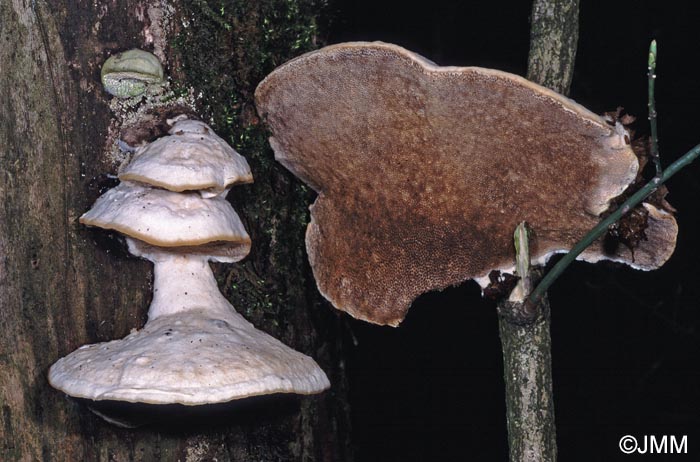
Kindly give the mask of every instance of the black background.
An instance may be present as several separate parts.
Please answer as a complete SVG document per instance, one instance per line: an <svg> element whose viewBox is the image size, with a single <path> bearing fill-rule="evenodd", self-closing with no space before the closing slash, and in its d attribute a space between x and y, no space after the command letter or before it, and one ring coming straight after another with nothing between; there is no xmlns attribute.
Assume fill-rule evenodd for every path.
<svg viewBox="0 0 700 462"><path fill-rule="evenodd" d="M679 235L675 255L662 269L647 274L612 264L573 264L551 290L554 387L560 460L700 460L700 279L699 218L700 160L669 181L669 201L678 209ZM501 352L494 304L481 299L476 283L470 282L439 293L427 294L418 299L400 328L379 327L349 320L356 345L347 361L351 384L351 401L357 458L361 461L508 460ZM700 74L696 70L700 55L699 15L691 10L692 2L614 1L582 0L579 45L571 97L598 114L622 106L639 117L638 132L649 133L646 118L646 63L649 40L658 39L657 102L662 160L666 166L700 141ZM335 0L329 4L329 13L336 18L327 34L327 43L358 40L378 40L399 44L442 65L490 67L525 75L529 42L530 1L435 1L416 3L401 1ZM625 435L688 435L688 456L621 456L617 441Z"/></svg>

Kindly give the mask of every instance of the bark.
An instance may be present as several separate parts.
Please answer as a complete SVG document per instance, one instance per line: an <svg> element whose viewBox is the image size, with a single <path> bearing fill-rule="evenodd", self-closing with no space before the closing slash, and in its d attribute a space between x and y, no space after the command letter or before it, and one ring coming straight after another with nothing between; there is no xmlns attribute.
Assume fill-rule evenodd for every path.
<svg viewBox="0 0 700 462"><path fill-rule="evenodd" d="M531 18L531 37L527 77L528 79L562 94L568 95L571 84L577 48L579 20L579 0L534 0Z"/></svg>
<svg viewBox="0 0 700 462"><path fill-rule="evenodd" d="M549 302L545 295L535 313L522 313L523 303L501 302L498 307L500 335L503 351L508 433L510 460L514 462L554 462L556 458L556 435L552 383L550 326Z"/></svg>
<svg viewBox="0 0 700 462"><path fill-rule="evenodd" d="M557 454L552 375L550 327L551 323L549 304L546 294L534 311L524 303L501 302L498 307L500 335L503 350L510 460L514 462L529 461L555 462ZM578 36L578 0L534 0L531 21L531 39L527 78L567 96L572 79ZM531 274L532 279L537 279L537 275Z"/></svg>
<svg viewBox="0 0 700 462"><path fill-rule="evenodd" d="M341 359L343 328L339 317L320 302L302 249L308 191L274 163L264 128L258 124L251 96L256 85L274 66L316 45L321 0L208 3L204 0L150 1L127 0L84 2L11 0L0 2L0 280L0 461L40 461L225 460L290 461L350 460L349 425L345 380ZM218 265L214 268L222 290L242 314L257 326L317 360L332 382L332 390L316 397L259 399L249 403L195 409L116 406L108 412L161 414L160 421L137 429L121 429L97 417L84 405L52 389L45 380L49 365L82 345L120 338L143 325L151 296L152 265L127 255L116 236L83 227L76 220L102 192L106 173L115 173L117 165L110 155L115 135L109 100L99 81L100 66L111 53L137 47L152 51L164 61L178 93L197 95L197 113L250 160L256 183L239 187L230 195L255 244L251 256L241 265Z"/></svg>

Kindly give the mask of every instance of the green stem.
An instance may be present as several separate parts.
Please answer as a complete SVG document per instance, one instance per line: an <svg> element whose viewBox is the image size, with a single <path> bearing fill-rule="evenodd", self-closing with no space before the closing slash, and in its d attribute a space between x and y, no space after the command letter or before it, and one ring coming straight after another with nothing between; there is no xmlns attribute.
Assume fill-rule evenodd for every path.
<svg viewBox="0 0 700 462"><path fill-rule="evenodd" d="M516 228L514 235L514 243L516 255L516 274L520 279L511 294L508 300L523 303L529 295L531 290L530 265L529 238L528 228L526 222L521 222Z"/></svg>
<svg viewBox="0 0 700 462"><path fill-rule="evenodd" d="M700 154L700 144L698 144L662 172L660 176L653 179L627 199L620 207L602 221L587 234L560 260L554 266L539 283L528 299L528 303L536 307L543 295L561 274L586 248L607 231L608 227L619 219L651 194L677 172L695 160Z"/></svg>
<svg viewBox="0 0 700 462"><path fill-rule="evenodd" d="M651 153L651 157L654 163L656 170L656 177L660 177L662 172L658 147L657 115L655 105L655 91L657 46L655 40L652 40L649 50L648 65L648 117L650 122L651 132L650 148Z"/></svg>

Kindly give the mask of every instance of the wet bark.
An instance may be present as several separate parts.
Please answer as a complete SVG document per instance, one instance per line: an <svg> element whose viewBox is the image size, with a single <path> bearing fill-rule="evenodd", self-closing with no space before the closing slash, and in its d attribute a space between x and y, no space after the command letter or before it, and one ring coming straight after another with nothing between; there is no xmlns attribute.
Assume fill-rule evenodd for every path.
<svg viewBox="0 0 700 462"><path fill-rule="evenodd" d="M0 461L198 461L202 460L331 461L351 459L345 377L342 367L343 327L339 317L319 300L302 248L308 192L273 161L264 130L258 123L251 97L256 84L274 66L316 45L321 1L263 0L256 2L209 3L203 0L170 2L128 0L85 2L11 0L0 2L0 320ZM100 66L111 53L132 48L149 49L163 60L177 92L196 96L197 113L248 158L257 183L239 187L230 195L252 238L255 249L241 265L216 265L215 270L221 288L239 311L258 327L317 360L332 382L332 390L314 397L258 400L243 406L212 408L202 414L188 409L184 421L178 409L168 408L167 420L134 429L117 428L93 414L84 403L72 400L49 386L46 377L49 365L82 345L121 338L144 324L151 293L152 268L148 262L129 256L116 236L83 227L77 220L107 185L105 174L115 174L117 165L107 154L112 149L114 117L99 80Z"/></svg>
<svg viewBox="0 0 700 462"><path fill-rule="evenodd" d="M501 302L498 307L500 335L503 350L510 460L514 462L554 462L557 458L555 417L554 412L550 329L551 323L549 301L545 295L534 311L522 303ZM572 78L578 38L578 0L534 0L531 19L531 38L527 78L564 95L568 94ZM539 277L533 274L534 280Z"/></svg>

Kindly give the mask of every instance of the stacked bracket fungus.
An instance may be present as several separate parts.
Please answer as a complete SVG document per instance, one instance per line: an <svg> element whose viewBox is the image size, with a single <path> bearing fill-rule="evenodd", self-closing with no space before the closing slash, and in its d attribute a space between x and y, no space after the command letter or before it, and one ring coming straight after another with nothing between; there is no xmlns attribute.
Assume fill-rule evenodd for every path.
<svg viewBox="0 0 700 462"><path fill-rule="evenodd" d="M257 395L277 393L315 394L329 387L328 378L313 360L260 331L238 314L219 291L208 261L237 262L248 254L251 242L237 214L224 198L232 184L252 182L252 176L247 162L202 122L181 119L174 124L168 135L136 150L133 161L120 172L120 184L104 194L80 220L84 224L118 231L126 235L130 252L154 262L153 298L145 327L121 340L84 346L50 367L49 382L71 396L96 400L116 400L157 404L176 403L191 405L224 402Z"/></svg>
<svg viewBox="0 0 700 462"><path fill-rule="evenodd" d="M484 287L492 270L512 272L514 266L513 229L525 220L534 232L530 248L533 264L543 264L552 254L568 250L597 223L612 199L621 194L636 177L639 165L622 125L613 126L575 102L517 76L489 69L441 67L398 46L380 43L346 43L309 53L280 66L261 83L256 92L256 105L272 131L270 142L279 161L318 192L305 238L309 257L320 292L337 308L376 324L399 325L413 300L422 293L475 279ZM677 228L673 215L650 204L642 205L648 212L645 236L634 250L621 246L608 253L600 241L580 256L585 261L615 260L643 270L655 269L667 260L675 247Z"/></svg>

